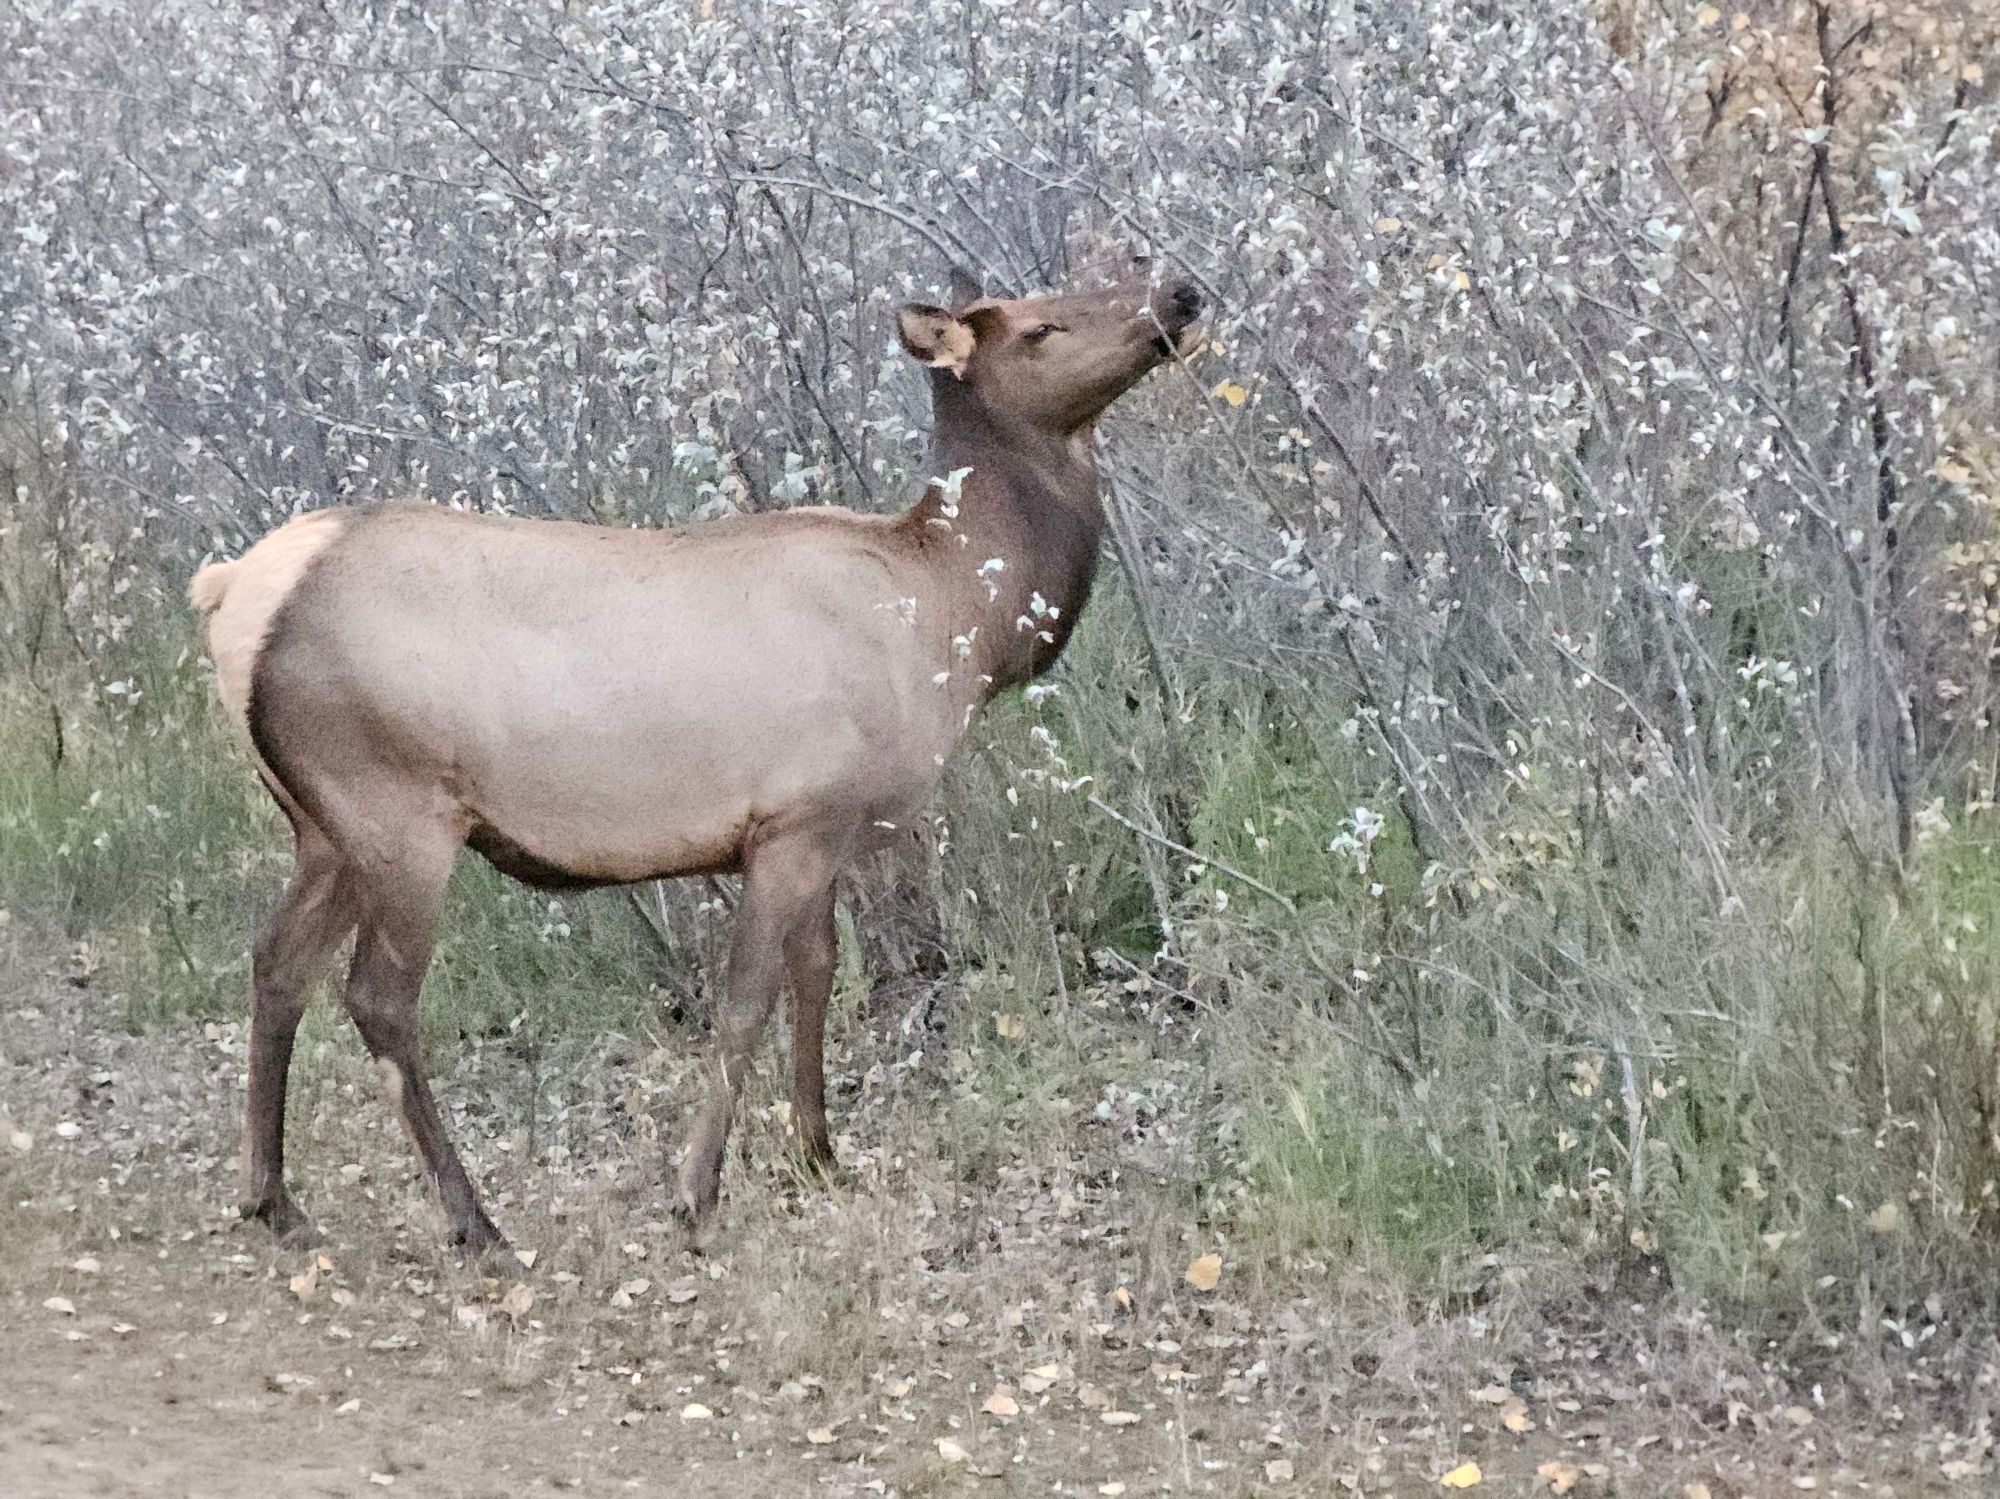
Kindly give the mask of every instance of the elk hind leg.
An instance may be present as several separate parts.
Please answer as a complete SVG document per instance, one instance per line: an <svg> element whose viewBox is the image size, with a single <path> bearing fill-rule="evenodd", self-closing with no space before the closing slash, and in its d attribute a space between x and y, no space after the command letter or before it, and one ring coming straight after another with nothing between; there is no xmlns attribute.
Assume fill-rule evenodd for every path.
<svg viewBox="0 0 2000 1499"><path fill-rule="evenodd" d="M363 916L345 997L346 1006L378 1066L390 1101L439 1192L455 1241L479 1252L505 1248L505 1240L483 1210L463 1163L449 1141L438 1106L422 1069L419 995L433 947L443 896L457 845L441 836L404 852L372 890Z"/></svg>
<svg viewBox="0 0 2000 1499"><path fill-rule="evenodd" d="M309 1233L308 1221L287 1192L284 1179L284 1142L287 1083L297 1030L311 991L356 921L356 891L353 874L326 835L307 819L296 817L296 870L254 946L246 1126L244 1217L264 1220L284 1240Z"/></svg>

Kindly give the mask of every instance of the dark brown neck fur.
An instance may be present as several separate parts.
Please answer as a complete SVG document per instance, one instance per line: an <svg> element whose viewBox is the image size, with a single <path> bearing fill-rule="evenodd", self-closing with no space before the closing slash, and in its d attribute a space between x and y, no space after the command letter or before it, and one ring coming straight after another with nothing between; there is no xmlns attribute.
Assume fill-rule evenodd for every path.
<svg viewBox="0 0 2000 1499"><path fill-rule="evenodd" d="M905 519L920 547L938 569L955 617L948 622L954 636L978 627L970 663L983 679L980 700L1046 672L1058 658L1091 594L1105 521L1090 433L1069 437L1023 429L996 419L968 386L941 371L933 376L935 422L934 460L939 478L969 468L952 517L940 487L933 483ZM992 558L1004 564L998 571L980 572Z"/></svg>

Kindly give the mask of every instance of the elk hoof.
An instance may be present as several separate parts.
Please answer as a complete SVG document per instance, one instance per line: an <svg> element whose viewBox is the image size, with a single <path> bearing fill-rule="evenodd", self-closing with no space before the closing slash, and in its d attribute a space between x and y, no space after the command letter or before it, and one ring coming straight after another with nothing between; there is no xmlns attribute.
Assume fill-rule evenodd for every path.
<svg viewBox="0 0 2000 1499"><path fill-rule="evenodd" d="M247 1221L261 1221L270 1230L276 1243L281 1247L289 1249L311 1247L323 1242L323 1237L304 1214L287 1195L242 1205L239 1209L239 1216Z"/></svg>
<svg viewBox="0 0 2000 1499"><path fill-rule="evenodd" d="M671 1206L672 1213L677 1222L690 1230L698 1228L713 1214L719 1200L719 1171L690 1170L684 1173Z"/></svg>
<svg viewBox="0 0 2000 1499"><path fill-rule="evenodd" d="M484 1258L511 1255L511 1247L505 1237L482 1212L478 1212L471 1220L455 1227L452 1237L453 1246L466 1250L469 1259L477 1260Z"/></svg>
<svg viewBox="0 0 2000 1499"><path fill-rule="evenodd" d="M797 1160L800 1172L808 1180L827 1186L839 1185L847 1180L847 1173L840 1165L831 1144L823 1140L809 1140L800 1144L797 1153Z"/></svg>

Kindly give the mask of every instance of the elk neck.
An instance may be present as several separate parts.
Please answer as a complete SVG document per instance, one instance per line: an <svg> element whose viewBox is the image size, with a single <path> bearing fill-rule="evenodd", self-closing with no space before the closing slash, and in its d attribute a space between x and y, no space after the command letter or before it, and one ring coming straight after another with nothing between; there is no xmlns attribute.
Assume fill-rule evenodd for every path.
<svg viewBox="0 0 2000 1499"><path fill-rule="evenodd" d="M968 469L954 507L936 481L903 520L936 581L936 594L953 640L969 640L969 648L955 650L952 671L968 678L973 701L984 701L1047 670L1059 656L1091 594L1105 522L1091 428L1069 436L1039 430L999 418L968 388L948 376L934 380L933 473L940 478Z"/></svg>

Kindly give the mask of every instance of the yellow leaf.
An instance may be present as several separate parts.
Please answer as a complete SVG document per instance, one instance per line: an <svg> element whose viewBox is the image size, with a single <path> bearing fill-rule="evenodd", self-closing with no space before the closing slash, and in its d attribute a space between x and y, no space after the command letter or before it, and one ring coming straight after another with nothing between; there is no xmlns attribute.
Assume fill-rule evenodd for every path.
<svg viewBox="0 0 2000 1499"><path fill-rule="evenodd" d="M1462 291L1466 291L1470 289L1471 282L1468 273L1461 269L1454 274L1452 283L1455 289Z"/></svg>
<svg viewBox="0 0 2000 1499"><path fill-rule="evenodd" d="M1242 407L1250 393L1247 388L1240 384L1225 380L1212 389L1211 395L1223 399L1232 407Z"/></svg>
<svg viewBox="0 0 2000 1499"><path fill-rule="evenodd" d="M1024 1018L1016 1014L994 1013L995 1033L1003 1039L1014 1040L1024 1039L1027 1033L1027 1026Z"/></svg>
<svg viewBox="0 0 2000 1499"><path fill-rule="evenodd" d="M1386 235L1395 233L1403 227L1400 219L1391 216L1379 218L1374 222L1374 228L1377 233Z"/></svg>
<svg viewBox="0 0 2000 1499"><path fill-rule="evenodd" d="M532 1249L516 1249L515 1256L524 1268L533 1268L539 1252Z"/></svg>
<svg viewBox="0 0 2000 1499"><path fill-rule="evenodd" d="M1705 1482L1695 1481L1684 1485L1682 1492L1682 1499L1712 1499L1711 1490Z"/></svg>
<svg viewBox="0 0 2000 1499"><path fill-rule="evenodd" d="M1133 1306L1133 1298L1128 1288L1122 1285L1115 1289L1113 1296L1114 1303L1122 1310L1130 1311Z"/></svg>
<svg viewBox="0 0 2000 1499"><path fill-rule="evenodd" d="M1294 1465L1289 1459L1273 1459L1265 1463L1264 1472L1267 1481L1274 1484L1290 1482L1294 1476Z"/></svg>
<svg viewBox="0 0 2000 1499"><path fill-rule="evenodd" d="M1525 1434L1535 1429L1536 1424L1529 1415L1525 1403L1516 1401L1510 1403L1502 1412L1501 1418L1503 1426L1511 1433L1518 1435Z"/></svg>
<svg viewBox="0 0 2000 1499"><path fill-rule="evenodd" d="M1705 27L1713 25L1720 19L1721 15L1719 8L1712 4L1704 4L1698 10L1695 18L1698 26Z"/></svg>
<svg viewBox="0 0 2000 1499"><path fill-rule="evenodd" d="M1537 1474L1548 1483L1553 1494L1564 1495L1576 1486L1583 1475L1581 1469L1574 1465L1552 1460L1542 1463L1537 1470Z"/></svg>
<svg viewBox="0 0 2000 1499"><path fill-rule="evenodd" d="M707 1420L712 1418L714 1412L708 1407L698 1402L685 1405L681 1412L681 1418L685 1421Z"/></svg>
<svg viewBox="0 0 2000 1499"><path fill-rule="evenodd" d="M1983 79L1983 68L1981 64L1974 62L1965 64L1960 71L1960 76L1966 83L1980 83Z"/></svg>
<svg viewBox="0 0 2000 1499"><path fill-rule="evenodd" d="M936 1449L940 1457L949 1463L959 1463L968 1459L969 1453L962 1445L949 1438L941 1438L936 1441Z"/></svg>
<svg viewBox="0 0 2000 1499"><path fill-rule="evenodd" d="M835 1433L828 1427L811 1428L806 1434L807 1440L811 1445L827 1445L833 1443L835 1439Z"/></svg>
<svg viewBox="0 0 2000 1499"><path fill-rule="evenodd" d="M1894 1202L1885 1202L1868 1215L1867 1221L1870 1228L1878 1233L1886 1234L1894 1232L1899 1228L1901 1217L1900 1210Z"/></svg>
<svg viewBox="0 0 2000 1499"><path fill-rule="evenodd" d="M1212 1291L1219 1282L1223 1262L1220 1254L1210 1253L1199 1256L1191 1262L1184 1277L1189 1285L1199 1291Z"/></svg>
<svg viewBox="0 0 2000 1499"><path fill-rule="evenodd" d="M1933 471L1941 478L1950 483L1959 484L1964 483L1971 478L1971 469L1963 463L1952 459L1940 459Z"/></svg>
<svg viewBox="0 0 2000 1499"><path fill-rule="evenodd" d="M310 1298L318 1288L319 1270L317 1264L309 1264L306 1270L290 1278L289 1287L294 1296L303 1301Z"/></svg>
<svg viewBox="0 0 2000 1499"><path fill-rule="evenodd" d="M1111 1410L1103 1413L1100 1417L1100 1423L1111 1426L1124 1426L1134 1424L1140 1421L1141 1417L1135 1413L1119 1410Z"/></svg>
<svg viewBox="0 0 2000 1499"><path fill-rule="evenodd" d="M982 1410L989 1414L1002 1418L1017 1416L1020 1411L1020 1406L1007 1386L999 1384L992 1392L982 1406Z"/></svg>
<svg viewBox="0 0 2000 1499"><path fill-rule="evenodd" d="M1479 1484L1483 1478L1483 1472L1475 1462L1466 1462L1444 1474L1438 1481L1445 1487L1457 1490L1469 1489Z"/></svg>
<svg viewBox="0 0 2000 1499"><path fill-rule="evenodd" d="M502 1309L516 1319L526 1316L533 1306L534 1294L530 1288L522 1284L516 1284L510 1288L501 1301Z"/></svg>
<svg viewBox="0 0 2000 1499"><path fill-rule="evenodd" d="M1752 24L1751 19L1747 13L1739 11L1731 18L1731 31L1740 32L1747 29Z"/></svg>

